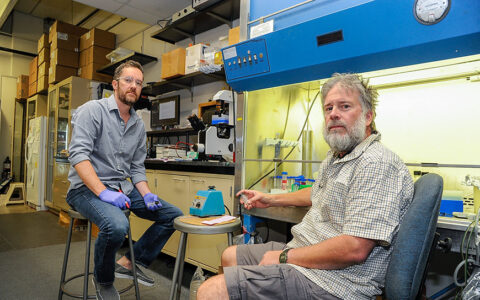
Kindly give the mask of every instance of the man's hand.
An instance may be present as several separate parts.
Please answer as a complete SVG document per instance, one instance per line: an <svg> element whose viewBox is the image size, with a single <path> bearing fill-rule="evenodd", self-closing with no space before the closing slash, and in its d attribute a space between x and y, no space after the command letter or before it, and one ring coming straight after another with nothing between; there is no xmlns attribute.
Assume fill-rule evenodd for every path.
<svg viewBox="0 0 480 300"><path fill-rule="evenodd" d="M122 209L125 209L125 207L130 207L131 202L130 200L127 196L122 193L109 190L110 189L105 189L99 194L99 198L103 201L118 207Z"/></svg>
<svg viewBox="0 0 480 300"><path fill-rule="evenodd" d="M154 211L162 207L162 205L159 199L158 200L158 196L152 193L148 193L144 195L144 201L147 208L148 209L152 211Z"/></svg>
<svg viewBox="0 0 480 300"><path fill-rule="evenodd" d="M260 265L268 265L279 264L279 260L280 254L283 252L280 250L278 251L267 251L264 255L262 259L259 264Z"/></svg>
<svg viewBox="0 0 480 300"><path fill-rule="evenodd" d="M272 199L268 196L270 195L257 191L253 190L241 190L235 195L240 198L240 203L244 205L244 207L248 210L254 207L257 208L267 208L271 206Z"/></svg>

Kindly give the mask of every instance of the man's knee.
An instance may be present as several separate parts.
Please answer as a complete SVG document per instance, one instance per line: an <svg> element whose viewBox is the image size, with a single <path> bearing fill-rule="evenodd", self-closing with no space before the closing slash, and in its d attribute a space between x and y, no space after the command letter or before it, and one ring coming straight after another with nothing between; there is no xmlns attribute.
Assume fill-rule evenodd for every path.
<svg viewBox="0 0 480 300"><path fill-rule="evenodd" d="M237 265L237 260L236 256L237 246L230 246L222 253L221 262L223 267L233 266Z"/></svg>
<svg viewBox="0 0 480 300"><path fill-rule="evenodd" d="M119 242L123 242L124 238L128 232L128 228L129 224L126 218L125 219L120 221L118 219L114 222L112 222L106 226L105 227L102 231L107 235L112 242L119 241Z"/></svg>
<svg viewBox="0 0 480 300"><path fill-rule="evenodd" d="M228 293L225 280L224 275L219 275L211 277L207 280L201 285L197 291L197 300L212 299L228 299Z"/></svg>

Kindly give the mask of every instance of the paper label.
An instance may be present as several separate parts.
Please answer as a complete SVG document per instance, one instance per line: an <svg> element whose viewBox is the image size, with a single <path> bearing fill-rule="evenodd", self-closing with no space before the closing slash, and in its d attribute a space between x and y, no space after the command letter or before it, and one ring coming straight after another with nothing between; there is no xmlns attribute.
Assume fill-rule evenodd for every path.
<svg viewBox="0 0 480 300"><path fill-rule="evenodd" d="M236 47L230 47L232 48L228 48L224 50L223 51L223 55L225 60L227 60L233 58L237 56Z"/></svg>
<svg viewBox="0 0 480 300"><path fill-rule="evenodd" d="M68 40L68 35L67 33L57 32L57 38L63 40Z"/></svg>
<svg viewBox="0 0 480 300"><path fill-rule="evenodd" d="M250 38L254 38L260 36L273 32L274 24L273 20L271 20L264 23L254 26L250 28Z"/></svg>

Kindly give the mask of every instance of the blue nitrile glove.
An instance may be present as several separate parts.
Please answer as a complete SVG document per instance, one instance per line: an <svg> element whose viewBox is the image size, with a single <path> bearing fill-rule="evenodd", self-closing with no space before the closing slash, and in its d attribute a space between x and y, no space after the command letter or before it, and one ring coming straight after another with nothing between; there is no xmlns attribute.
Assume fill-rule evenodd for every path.
<svg viewBox="0 0 480 300"><path fill-rule="evenodd" d="M152 211L154 211L162 207L162 205L159 199L158 200L158 196L152 193L148 193L143 197L147 208L148 209Z"/></svg>
<svg viewBox="0 0 480 300"><path fill-rule="evenodd" d="M125 207L130 207L131 202L130 200L125 194L107 189L106 189L100 193L99 196L100 199L105 202L113 205L118 207L122 209L125 209Z"/></svg>

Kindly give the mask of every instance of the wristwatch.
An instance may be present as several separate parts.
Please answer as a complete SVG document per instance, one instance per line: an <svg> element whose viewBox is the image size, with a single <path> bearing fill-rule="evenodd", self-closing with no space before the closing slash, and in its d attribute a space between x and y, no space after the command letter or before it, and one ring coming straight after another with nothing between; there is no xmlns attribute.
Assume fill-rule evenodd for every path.
<svg viewBox="0 0 480 300"><path fill-rule="evenodd" d="M290 249L292 248L287 248L285 249L284 249L281 253L279 257L279 263L281 263L282 264L287 263L288 257L288 251L292 250Z"/></svg>

